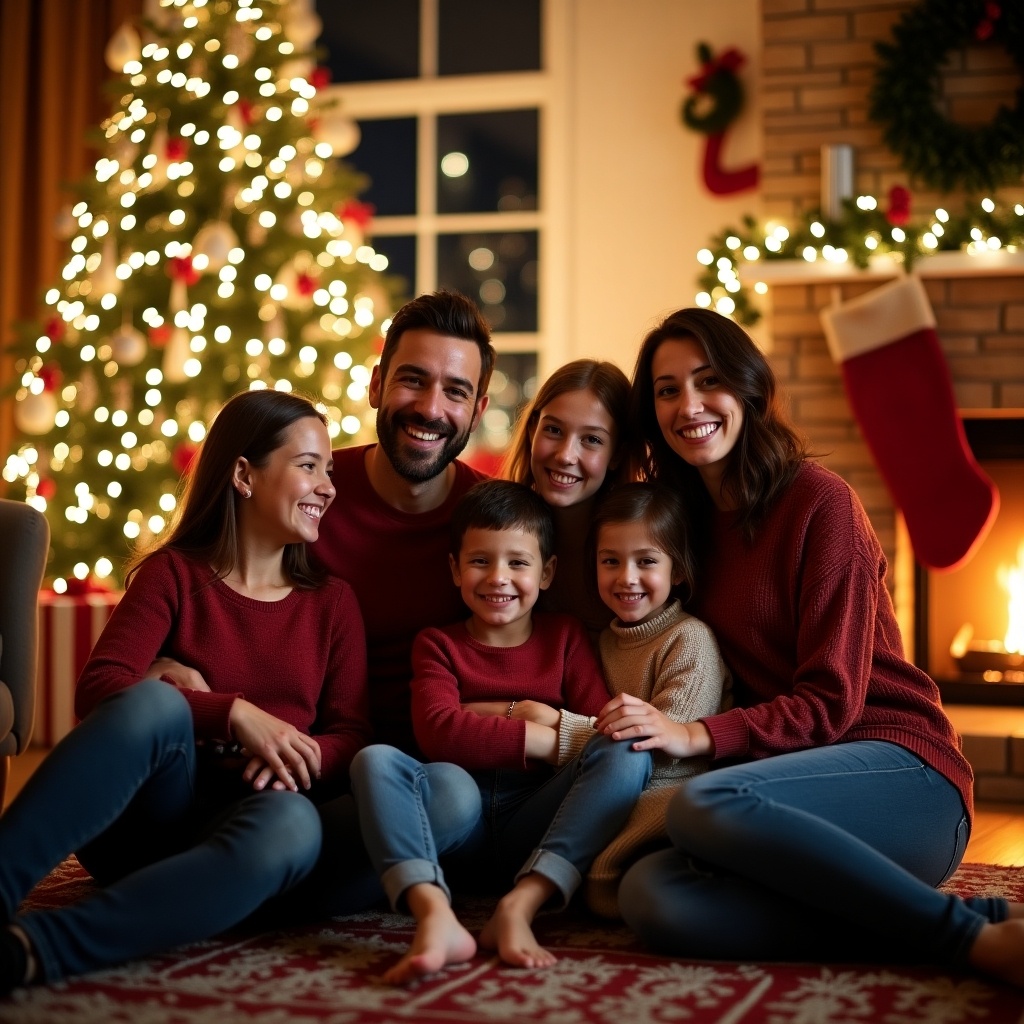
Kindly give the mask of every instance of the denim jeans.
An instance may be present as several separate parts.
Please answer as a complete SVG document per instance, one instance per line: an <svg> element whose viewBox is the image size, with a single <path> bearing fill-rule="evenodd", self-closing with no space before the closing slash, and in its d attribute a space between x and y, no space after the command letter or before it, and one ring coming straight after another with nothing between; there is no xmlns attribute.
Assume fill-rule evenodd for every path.
<svg viewBox="0 0 1024 1024"><path fill-rule="evenodd" d="M266 791L241 796L237 778L228 785L197 786L197 757L190 708L181 694L166 682L148 679L106 698L50 753L0 820L0 918L10 919L31 887L73 850L104 887L71 906L23 913L14 919L32 941L44 979L51 981L214 935L241 921L264 901L295 884L312 869L320 849L321 829L315 806L297 793Z"/></svg>
<svg viewBox="0 0 1024 1024"><path fill-rule="evenodd" d="M1006 919L1007 902L998 898L959 899L935 889L958 867L968 840L969 824L960 795L950 782L908 750L888 742L863 741L836 744L714 770L683 783L668 806L667 825L673 847L644 857L627 872L620 889L620 905L627 923L650 945L678 955L722 959L962 963L982 924Z"/></svg>
<svg viewBox="0 0 1024 1024"><path fill-rule="evenodd" d="M579 755L556 772L483 771L471 774L450 763L423 764L395 749L381 744L362 749L353 762L351 774L364 840L392 906L397 909L402 893L413 884L430 882L450 894L439 860L456 853L461 862L478 861L483 853L499 879L534 871L549 879L559 891L563 905L570 899L591 861L620 831L651 776L652 764L650 753L633 751L629 745L595 735Z"/></svg>

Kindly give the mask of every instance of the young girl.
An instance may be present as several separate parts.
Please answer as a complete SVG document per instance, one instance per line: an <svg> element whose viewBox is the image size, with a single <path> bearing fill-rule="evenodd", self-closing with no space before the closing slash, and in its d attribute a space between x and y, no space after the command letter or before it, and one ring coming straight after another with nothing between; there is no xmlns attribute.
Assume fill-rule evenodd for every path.
<svg viewBox="0 0 1024 1024"><path fill-rule="evenodd" d="M550 588L541 597L538 609L571 613L581 618L595 639L609 621L609 611L586 584L589 571L584 546L591 515L599 497L628 474L627 441L624 425L627 421L629 383L624 373L613 363L580 358L559 368L545 381L519 419L500 477L532 486L551 508L555 521L558 570Z"/></svg>
<svg viewBox="0 0 1024 1024"><path fill-rule="evenodd" d="M311 870L320 850L321 832L316 806L300 794L345 775L352 756L368 740L365 645L359 608L348 585L327 576L311 562L305 546L317 538L319 518L336 495L330 480L331 447L324 417L304 398L265 389L237 395L217 415L190 474L177 523L163 545L134 561L128 585L79 680L75 709L83 721L49 755L0 820L0 994L32 981L51 981L216 934L239 922L269 898L290 888ZM103 888L72 906L17 915L17 908L32 886L73 849ZM140 679L159 654L196 667L209 685L184 691L160 679Z"/></svg>
<svg viewBox="0 0 1024 1024"><path fill-rule="evenodd" d="M693 571L681 503L673 492L642 482L614 488L599 504L591 526L589 545L596 568L599 597L616 616L600 636L600 654L607 686L614 696L601 711L594 728L618 741L633 741L633 749L655 751L653 774L623 831L593 862L587 879L587 902L596 913L617 917L617 889L623 871L646 848L665 838L665 808L678 782L705 769L708 763L700 759L680 760L679 741L683 723L718 712L729 693L731 680L712 633L704 623L685 612L672 589L692 586Z"/></svg>

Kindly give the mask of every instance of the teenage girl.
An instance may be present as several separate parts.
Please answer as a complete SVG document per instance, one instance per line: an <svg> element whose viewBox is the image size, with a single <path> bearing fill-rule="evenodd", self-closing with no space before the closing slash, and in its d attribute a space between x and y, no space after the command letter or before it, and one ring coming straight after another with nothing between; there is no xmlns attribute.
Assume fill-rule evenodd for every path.
<svg viewBox="0 0 1024 1024"><path fill-rule="evenodd" d="M538 609L570 613L581 617L594 639L609 622L610 612L586 584L590 570L584 544L596 500L629 472L625 426L628 418L629 383L624 373L613 363L581 358L559 368L546 380L520 418L499 476L531 486L551 508L556 527L557 571L549 589L542 594Z"/></svg>
<svg viewBox="0 0 1024 1024"><path fill-rule="evenodd" d="M234 396L216 417L190 473L177 522L164 544L133 561L126 594L115 609L77 685L75 710L83 720L49 755L0 820L0 995L31 981L48 982L214 935L236 924L270 898L290 888L311 870L320 850L321 830L315 803L301 795L345 776L352 756L368 739L365 642L359 609L349 585L325 575L310 559L306 545L317 538L319 519L336 494L330 479L331 447L324 417L304 398L264 389ZM72 850L101 886L98 891L72 906L17 914L28 891ZM144 674L159 655L199 668L209 686L184 690Z"/></svg>

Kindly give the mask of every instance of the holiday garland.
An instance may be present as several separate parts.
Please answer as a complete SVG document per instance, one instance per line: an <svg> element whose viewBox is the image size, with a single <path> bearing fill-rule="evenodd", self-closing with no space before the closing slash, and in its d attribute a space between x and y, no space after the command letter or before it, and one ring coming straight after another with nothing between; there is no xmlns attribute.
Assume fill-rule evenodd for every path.
<svg viewBox="0 0 1024 1024"><path fill-rule="evenodd" d="M728 227L713 237L709 245L697 254L705 268L699 277L698 305L711 307L749 327L762 316L753 302L747 282L755 278L758 262L802 259L808 262L850 263L864 270L874 257L889 256L909 270L917 260L938 251L965 251L970 254L990 253L1001 250L1024 251L1024 204L998 204L988 197L979 204L967 204L961 214L951 214L940 208L929 218L910 223L910 194L900 185L890 190L887 208L883 211L873 197L864 196L844 201L842 218L827 222L816 211L791 228L777 223L760 225L750 215L744 218L742 229ZM754 292L766 291L763 285L754 284Z"/></svg>
<svg viewBox="0 0 1024 1024"><path fill-rule="evenodd" d="M1011 56L1018 71L1024 74L1024 6L1017 0L925 0L908 10L893 28L894 41L874 44L879 60L869 102L869 117L882 128L884 141L914 180L941 191L960 189L969 192L990 190L1002 185L1019 184L1024 173L1024 87L1017 90L1013 109L1002 105L990 123L979 127L968 127L951 122L940 112L937 101L943 65L950 53L972 42L1001 44Z"/></svg>

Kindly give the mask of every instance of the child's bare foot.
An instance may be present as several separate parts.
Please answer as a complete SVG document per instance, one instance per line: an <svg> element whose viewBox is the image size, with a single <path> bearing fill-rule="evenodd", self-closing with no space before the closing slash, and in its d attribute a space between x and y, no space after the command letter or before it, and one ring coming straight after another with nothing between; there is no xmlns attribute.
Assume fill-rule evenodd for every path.
<svg viewBox="0 0 1024 1024"><path fill-rule="evenodd" d="M972 966L984 973L1019 987L1024 987L1024 920L1019 916L1013 916L1003 922L984 925L969 952L968 959Z"/></svg>
<svg viewBox="0 0 1024 1024"><path fill-rule="evenodd" d="M443 891L432 884L413 885L406 893L406 899L417 921L417 929L409 950L403 958L383 975L385 983L401 985L437 972L449 965L470 960L476 952L476 943L471 934L463 927L454 914Z"/></svg>
<svg viewBox="0 0 1024 1024"><path fill-rule="evenodd" d="M532 931L532 921L537 911L554 891L555 887L547 879L535 874L530 874L519 880L515 888L500 900L493 914L481 932L480 944L486 948L496 949L501 960L512 966L528 968L539 968L552 966L558 959L538 943Z"/></svg>

